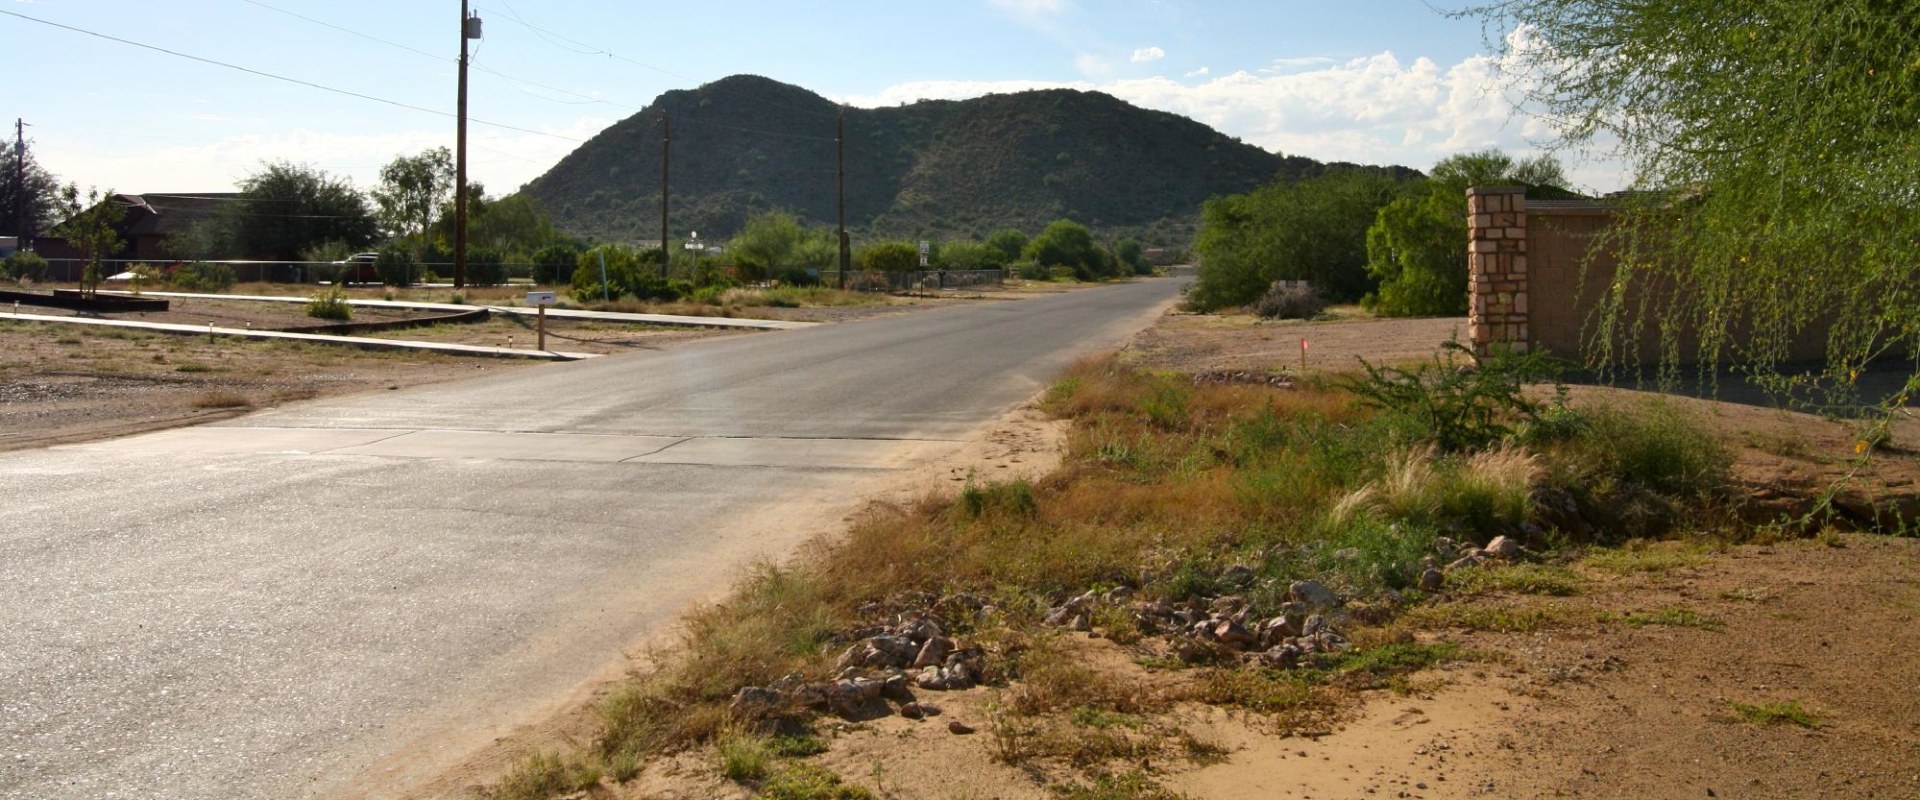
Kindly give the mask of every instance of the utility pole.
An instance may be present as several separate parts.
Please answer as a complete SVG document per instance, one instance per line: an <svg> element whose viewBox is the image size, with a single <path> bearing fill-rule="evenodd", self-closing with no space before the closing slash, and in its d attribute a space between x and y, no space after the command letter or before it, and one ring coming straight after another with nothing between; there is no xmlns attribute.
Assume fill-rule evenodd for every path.
<svg viewBox="0 0 1920 800"><path fill-rule="evenodd" d="M455 223L455 244L453 274L455 288L463 288L465 284L467 240L467 127L469 39L479 38L481 33L479 19L470 15L467 0L461 0L460 51L458 70Z"/></svg>
<svg viewBox="0 0 1920 800"><path fill-rule="evenodd" d="M669 241L669 185L668 181L670 172L670 118L663 106L662 111L662 161L660 243L661 260L660 275L663 279L667 276L668 263L670 258Z"/></svg>
<svg viewBox="0 0 1920 800"><path fill-rule="evenodd" d="M851 264L849 239L846 231L845 218L845 169L844 146L844 120L845 108L843 104L838 118L836 135L838 232L838 255L839 271L838 288L845 290L847 283L847 273Z"/></svg>
<svg viewBox="0 0 1920 800"><path fill-rule="evenodd" d="M16 163L15 206L15 220L14 231L17 238L17 248L23 250L32 249L32 235L27 231L26 208L28 189L26 182L24 131L24 119L16 118L16 144L15 149Z"/></svg>

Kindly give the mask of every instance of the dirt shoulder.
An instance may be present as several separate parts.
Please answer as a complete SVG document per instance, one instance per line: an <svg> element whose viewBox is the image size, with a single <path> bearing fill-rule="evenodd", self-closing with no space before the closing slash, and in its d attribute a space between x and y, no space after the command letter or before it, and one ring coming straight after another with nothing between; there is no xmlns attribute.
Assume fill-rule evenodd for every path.
<svg viewBox="0 0 1920 800"><path fill-rule="evenodd" d="M1179 640L1131 631L1144 605L1128 599L1124 574L1075 621L985 636L988 656L1020 659L1026 674L963 689L920 693L910 707L820 717L799 739L759 739L744 729L636 766L633 776L598 776L572 796L634 798L867 797L900 798L1129 798L1830 797L1908 797L1920 792L1920 704L1911 691L1920 669L1907 655L1920 645L1920 541L1839 530L1875 522L1871 507L1818 531L1786 526L1698 535L1708 519L1682 524L1673 539L1608 547L1559 544L1447 569L1436 586L1381 614L1376 603L1352 605L1334 615L1354 650L1304 672L1184 664ZM1718 432L1730 447L1737 490L1768 513L1793 510L1814 491L1846 475L1869 502L1910 503L1920 461L1905 450L1885 450L1869 463L1855 459L1860 431L1848 423L1775 410L1601 388L1579 388L1575 403L1645 414L1675 413ZM1174 315L1135 340L1125 358L1158 369L1193 373L1285 370L1305 337L1320 357L1391 363L1422 360L1451 333L1448 319L1279 325ZM804 742L775 766L749 768L748 753L765 742ZM993 471L950 463L943 478L953 488ZM1209 631L1244 599L1210 595ZM1090 515L1144 502L1119 490ZM1043 481L1055 488L1096 467L1080 464ZM881 626L855 635L903 635ZM1102 458L1142 458L1104 449Z"/></svg>

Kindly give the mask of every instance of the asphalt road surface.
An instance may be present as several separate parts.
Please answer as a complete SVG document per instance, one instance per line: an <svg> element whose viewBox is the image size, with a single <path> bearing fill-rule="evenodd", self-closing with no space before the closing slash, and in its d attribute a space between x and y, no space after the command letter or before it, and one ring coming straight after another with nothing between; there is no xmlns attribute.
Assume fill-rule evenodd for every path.
<svg viewBox="0 0 1920 800"><path fill-rule="evenodd" d="M383 793L416 775L392 763L396 750L423 750L423 770L509 728L620 660L624 647L665 627L689 600L709 596L753 557L784 554L796 539L768 510L845 507L892 472L935 455L1036 392L1069 360L1120 343L1177 294L1174 280L1152 280L1019 301L993 302L813 329L708 340L655 352L528 368L477 380L306 403L214 425L63 448L0 454L0 798L266 798Z"/></svg>

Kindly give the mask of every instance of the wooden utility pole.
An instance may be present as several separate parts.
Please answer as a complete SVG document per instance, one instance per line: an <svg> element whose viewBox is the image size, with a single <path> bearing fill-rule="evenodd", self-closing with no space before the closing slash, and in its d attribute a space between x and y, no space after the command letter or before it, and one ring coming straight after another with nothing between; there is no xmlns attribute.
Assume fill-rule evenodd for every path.
<svg viewBox="0 0 1920 800"><path fill-rule="evenodd" d="M661 192L660 247L661 257L660 276L664 279L667 275L668 262L670 257L669 243L669 190L670 158L670 117L663 107L662 112L662 171Z"/></svg>
<svg viewBox="0 0 1920 800"><path fill-rule="evenodd" d="M837 123L836 140L836 162L838 225L838 255L839 271L838 288L845 290L847 283L847 274L851 263L849 238L846 231L845 213L844 107L842 105Z"/></svg>
<svg viewBox="0 0 1920 800"><path fill-rule="evenodd" d="M467 238L467 118L470 21L468 0L461 0L460 53L458 65L457 131L455 205L455 231L453 277L455 288L461 288L465 285Z"/></svg>
<svg viewBox="0 0 1920 800"><path fill-rule="evenodd" d="M14 233L17 238L16 249L25 250L32 249L32 235L27 229L26 214L28 191L26 180L24 135L24 120L17 118L15 154L16 158L15 215Z"/></svg>

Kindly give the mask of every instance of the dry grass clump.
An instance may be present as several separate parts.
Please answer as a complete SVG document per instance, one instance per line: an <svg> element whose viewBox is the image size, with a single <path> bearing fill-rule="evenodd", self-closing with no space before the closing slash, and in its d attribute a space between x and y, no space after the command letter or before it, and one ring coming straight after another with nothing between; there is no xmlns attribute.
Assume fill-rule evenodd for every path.
<svg viewBox="0 0 1920 800"><path fill-rule="evenodd" d="M1476 429L1509 432L1475 448L1441 447L1432 412L1409 413L1336 386L1197 385L1185 376L1141 374L1106 360L1075 364L1048 395L1047 409L1074 422L1064 467L1040 482L970 483L959 494L877 509L840 540L815 543L790 565L756 565L729 599L691 616L679 646L659 667L602 703L603 732L583 763L608 773L631 775L639 758L714 743L718 770L771 796L783 780L832 793L846 788L768 748L775 729L807 726L810 711L784 708L753 724L731 718L726 708L740 687L831 678L834 659L863 627L888 622L893 613L934 611L947 631L983 648L998 695L987 740L1003 762L1046 760L1095 771L1145 755L1152 744L1126 725L1060 727L1057 717L1148 718L1193 700L1254 711L1288 731L1325 730L1348 712L1354 692L1403 684L1408 673L1461 654L1435 645L1383 639L1289 672L1242 666L1198 668L1149 682L1098 666L1039 622L1049 607L1079 593L1125 587L1140 599L1173 601L1238 593L1260 614L1276 613L1290 581L1313 578L1348 596L1398 610L1413 586L1442 536L1467 544L1541 529L1532 497L1543 485L1590 506L1625 484L1640 492L1695 491L1711 483L1711 458L1676 461L1685 426L1604 418L1590 423L1569 408L1533 427L1478 399ZM1571 605L1448 603L1417 606L1402 615L1410 627L1524 631L1569 624L1579 614ZM1578 591L1580 576L1562 567L1485 568L1466 581L1470 593L1564 595ZM1095 624L1121 644L1140 640L1121 604L1104 604ZM933 600L962 594L991 603L990 613L957 612ZM1599 463L1568 463L1601 447L1641 454ZM1424 379L1406 382L1394 392L1451 391ZM1098 794L1125 783L1096 781L1071 790ZM1549 548L1557 540L1535 535L1529 545ZM533 776L565 773L547 764Z"/></svg>

